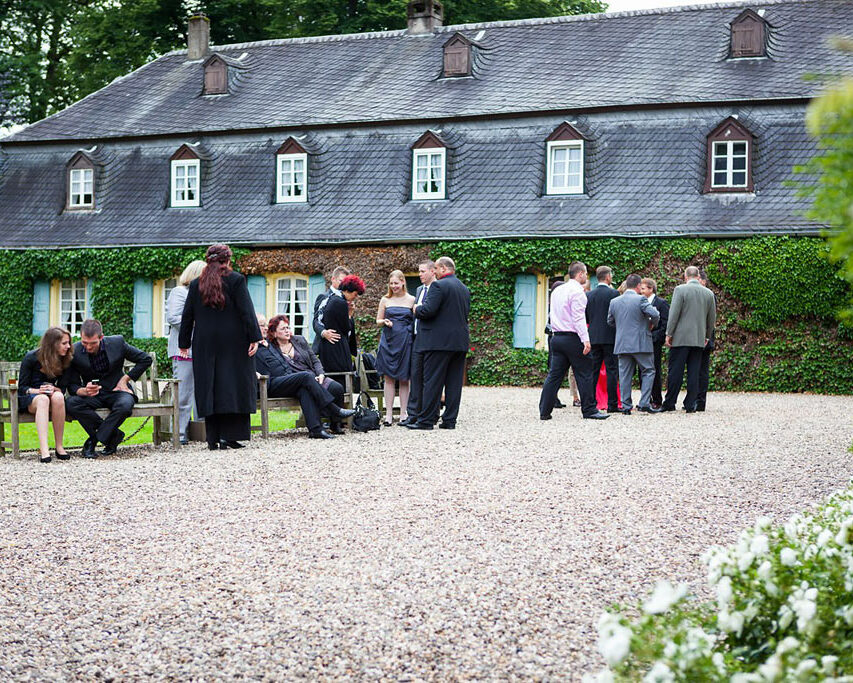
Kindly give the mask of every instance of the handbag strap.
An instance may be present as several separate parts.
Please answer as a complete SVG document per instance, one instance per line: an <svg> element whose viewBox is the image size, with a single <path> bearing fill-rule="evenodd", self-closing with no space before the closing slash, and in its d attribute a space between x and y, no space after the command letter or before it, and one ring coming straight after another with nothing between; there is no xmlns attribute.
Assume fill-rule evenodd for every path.
<svg viewBox="0 0 853 683"><path fill-rule="evenodd" d="M366 391L362 390L360 393L358 401L358 405L367 410L375 410L375 405L370 396Z"/></svg>

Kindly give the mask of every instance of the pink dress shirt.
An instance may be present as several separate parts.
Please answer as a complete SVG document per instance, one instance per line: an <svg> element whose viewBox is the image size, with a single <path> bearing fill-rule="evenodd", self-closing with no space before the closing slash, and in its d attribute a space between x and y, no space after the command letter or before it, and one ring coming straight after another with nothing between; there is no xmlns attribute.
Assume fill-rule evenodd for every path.
<svg viewBox="0 0 853 683"><path fill-rule="evenodd" d="M554 290L551 295L550 324L553 331L568 332L575 332L583 343L588 343L589 337L585 313L587 302L586 294L581 284L572 279Z"/></svg>

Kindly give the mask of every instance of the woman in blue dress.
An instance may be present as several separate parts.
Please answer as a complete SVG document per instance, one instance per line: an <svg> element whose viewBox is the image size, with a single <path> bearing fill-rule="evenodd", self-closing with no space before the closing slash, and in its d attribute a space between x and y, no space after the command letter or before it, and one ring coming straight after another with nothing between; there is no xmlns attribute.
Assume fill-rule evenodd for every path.
<svg viewBox="0 0 853 683"><path fill-rule="evenodd" d="M399 382L400 410L400 419L405 421L409 392L410 365L412 344L413 309L416 298L406 291L405 274L399 270L395 270L390 274L387 293L380 301L376 322L382 329L376 360L376 371L384 376L385 426L391 426L395 393L395 382Z"/></svg>

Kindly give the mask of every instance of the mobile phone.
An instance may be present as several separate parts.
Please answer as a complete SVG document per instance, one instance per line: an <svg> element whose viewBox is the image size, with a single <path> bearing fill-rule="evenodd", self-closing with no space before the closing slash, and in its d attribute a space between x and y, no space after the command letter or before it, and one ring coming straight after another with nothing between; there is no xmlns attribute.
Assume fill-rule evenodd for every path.
<svg viewBox="0 0 853 683"><path fill-rule="evenodd" d="M92 381L90 382L95 385L100 385L100 379L96 379L98 378L90 380Z"/></svg>

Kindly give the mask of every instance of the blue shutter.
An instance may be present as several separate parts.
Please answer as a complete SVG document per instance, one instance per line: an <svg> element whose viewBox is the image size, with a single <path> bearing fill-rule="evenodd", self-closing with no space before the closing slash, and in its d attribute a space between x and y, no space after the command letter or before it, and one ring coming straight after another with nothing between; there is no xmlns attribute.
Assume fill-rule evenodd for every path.
<svg viewBox="0 0 853 683"><path fill-rule="evenodd" d="M43 280L35 280L33 290L33 310L32 333L35 335L41 335L46 331L49 325L50 285L49 281Z"/></svg>
<svg viewBox="0 0 853 683"><path fill-rule="evenodd" d="M515 348L534 348L536 339L535 323L537 282L537 276L528 274L516 275L514 303L513 336L513 344Z"/></svg>
<svg viewBox="0 0 853 683"><path fill-rule="evenodd" d="M153 285L150 279L141 279L135 279L134 287L133 328L133 336L137 338L149 338L153 336Z"/></svg>
<svg viewBox="0 0 853 683"><path fill-rule="evenodd" d="M94 280L92 278L88 278L86 284L86 303L85 301L86 318L95 318L94 312L93 288L93 284Z"/></svg>
<svg viewBox="0 0 853 683"><path fill-rule="evenodd" d="M313 327L313 322L314 304L318 296L326 290L326 282L323 274L314 274L309 277L308 294L308 299L310 310L311 319L308 326L307 333L309 342L313 342L315 335Z"/></svg>
<svg viewBox="0 0 853 683"><path fill-rule="evenodd" d="M265 277L258 275L251 275L247 277L247 284L251 300L256 313L266 315L266 292L267 282Z"/></svg>

